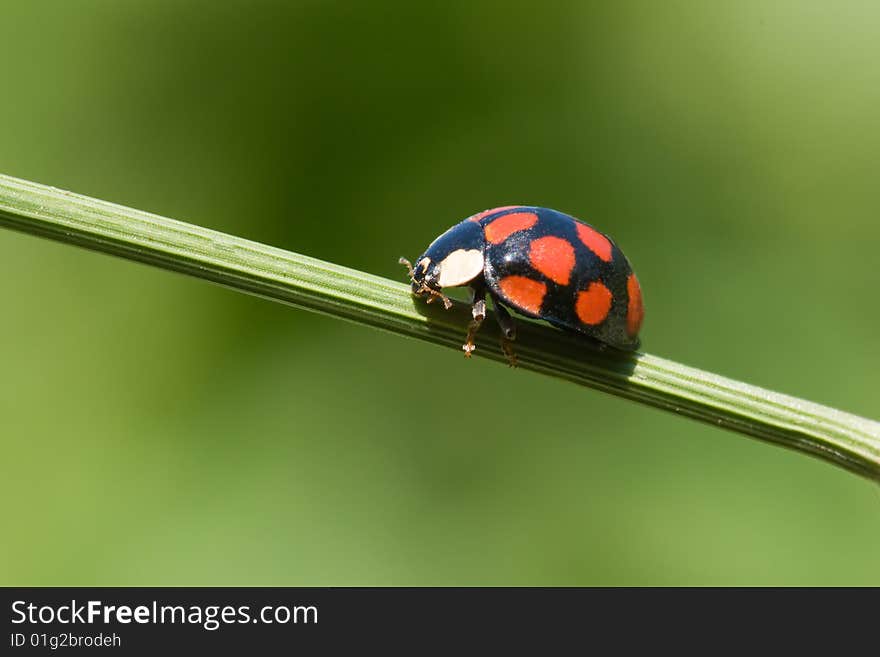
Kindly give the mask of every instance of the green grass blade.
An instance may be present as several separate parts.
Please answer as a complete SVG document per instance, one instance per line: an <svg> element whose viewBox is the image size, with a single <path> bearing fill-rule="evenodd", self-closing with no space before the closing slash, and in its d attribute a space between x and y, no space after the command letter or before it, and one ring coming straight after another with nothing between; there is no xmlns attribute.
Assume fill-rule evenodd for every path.
<svg viewBox="0 0 880 657"><path fill-rule="evenodd" d="M470 310L459 302L449 311L412 299L408 285L208 229L0 174L0 226L100 251L209 280L234 289L460 351ZM521 322L517 346L520 368L554 376L815 456L876 481L880 481L880 423L807 401L773 392L646 354L621 355L610 350L600 351L578 337L532 322ZM476 355L504 362L494 322L486 321Z"/></svg>

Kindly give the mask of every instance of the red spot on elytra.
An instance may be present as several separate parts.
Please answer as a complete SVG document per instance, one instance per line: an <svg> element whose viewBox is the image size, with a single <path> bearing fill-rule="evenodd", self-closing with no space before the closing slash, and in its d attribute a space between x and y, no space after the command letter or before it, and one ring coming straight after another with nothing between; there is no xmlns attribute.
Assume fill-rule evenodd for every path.
<svg viewBox="0 0 880 657"><path fill-rule="evenodd" d="M514 209L521 206L514 205L510 206L505 206L489 209L476 214L468 218L468 221L479 222L484 218L491 215L507 210Z"/></svg>
<svg viewBox="0 0 880 657"><path fill-rule="evenodd" d="M492 221L484 227L485 234L488 241L493 244L498 244L504 241L512 234L516 232L528 229L537 223L538 219L536 214L529 212L518 212L504 215Z"/></svg>
<svg viewBox="0 0 880 657"><path fill-rule="evenodd" d="M551 280L561 285L565 285L569 283L571 273L575 264L575 252L573 246L565 239L553 236L546 236L535 240L531 242L529 254L530 262L535 269Z"/></svg>
<svg viewBox="0 0 880 657"><path fill-rule="evenodd" d="M591 227L577 221L576 226L578 236L583 244L605 262L610 262L612 259L612 246L610 241L603 235Z"/></svg>
<svg viewBox="0 0 880 657"><path fill-rule="evenodd" d="M601 323L607 316L610 310L612 301L612 293L605 285L597 281L590 283L587 289L578 292L575 307L577 315L584 324L594 325Z"/></svg>
<svg viewBox="0 0 880 657"><path fill-rule="evenodd" d="M538 315L546 292L546 284L523 276L512 275L503 278L498 282L505 299L520 309Z"/></svg>
<svg viewBox="0 0 880 657"><path fill-rule="evenodd" d="M644 315L644 310L641 291L639 283L634 273L631 273L627 280L628 305L626 318L628 334L633 337L637 335L640 329Z"/></svg>

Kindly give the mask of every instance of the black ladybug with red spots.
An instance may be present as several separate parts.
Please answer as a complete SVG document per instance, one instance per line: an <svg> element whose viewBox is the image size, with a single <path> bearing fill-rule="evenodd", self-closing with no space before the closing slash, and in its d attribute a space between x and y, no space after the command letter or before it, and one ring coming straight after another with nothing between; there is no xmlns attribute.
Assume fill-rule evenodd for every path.
<svg viewBox="0 0 880 657"><path fill-rule="evenodd" d="M429 302L439 297L448 309L452 304L442 292L443 288L468 285L473 289L473 316L463 348L468 358L475 349L474 337L485 316L485 296L492 298L502 333L502 346L512 365L515 360L510 342L515 339L515 324L505 308L510 308L530 317L545 320L556 327L581 333L621 350L631 351L639 347L638 335L644 313L639 283L627 259L610 238L584 222L552 209L528 206L505 206L478 213L454 226L433 241L413 266L403 258L401 262L409 268L413 294L428 297Z"/></svg>

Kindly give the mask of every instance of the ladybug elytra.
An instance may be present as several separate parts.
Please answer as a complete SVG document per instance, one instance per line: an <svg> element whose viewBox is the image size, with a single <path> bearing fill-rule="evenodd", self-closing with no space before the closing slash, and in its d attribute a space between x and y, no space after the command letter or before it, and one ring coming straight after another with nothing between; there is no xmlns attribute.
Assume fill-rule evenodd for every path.
<svg viewBox="0 0 880 657"><path fill-rule="evenodd" d="M439 297L447 309L453 305L442 292L443 288L468 285L473 291L472 316L463 350L468 358L475 349L474 338L486 314L486 295L492 299L502 331L502 348L512 365L516 363L511 344L516 335L515 324L505 308L512 309L526 316L543 320L557 327L582 334L621 350L632 351L640 346L638 335L644 313L639 283L627 259L610 238L589 225L559 211L534 206L506 206L480 212L455 225L433 241L413 266L403 258L399 261L408 267L414 296L428 296L428 303Z"/></svg>

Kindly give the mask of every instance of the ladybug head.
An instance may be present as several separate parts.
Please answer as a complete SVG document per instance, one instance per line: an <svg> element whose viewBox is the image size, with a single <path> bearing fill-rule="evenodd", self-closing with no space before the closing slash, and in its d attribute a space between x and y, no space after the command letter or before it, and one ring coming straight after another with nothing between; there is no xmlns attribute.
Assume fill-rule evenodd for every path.
<svg viewBox="0 0 880 657"><path fill-rule="evenodd" d="M428 294L427 290L441 291L441 287L439 283L440 273L440 263L432 262L429 257L423 256L417 263L411 274L413 293L419 295Z"/></svg>
<svg viewBox="0 0 880 657"><path fill-rule="evenodd" d="M412 294L419 296L428 296L429 303L435 298L441 298L446 308L451 307L451 303L441 292L442 288L466 285L482 275L484 266L483 250L484 240L481 226L477 223L465 220L449 229L431 243L423 255L419 257L414 268L405 258L399 261L407 266L412 283Z"/></svg>
<svg viewBox="0 0 880 657"><path fill-rule="evenodd" d="M433 262L424 254L413 267L409 261L404 258L400 258L399 262L407 267L411 281L412 294L419 297L427 296L429 304L436 298L440 298L447 309L452 305L448 298L441 293L441 286L439 282L441 273L440 264Z"/></svg>

